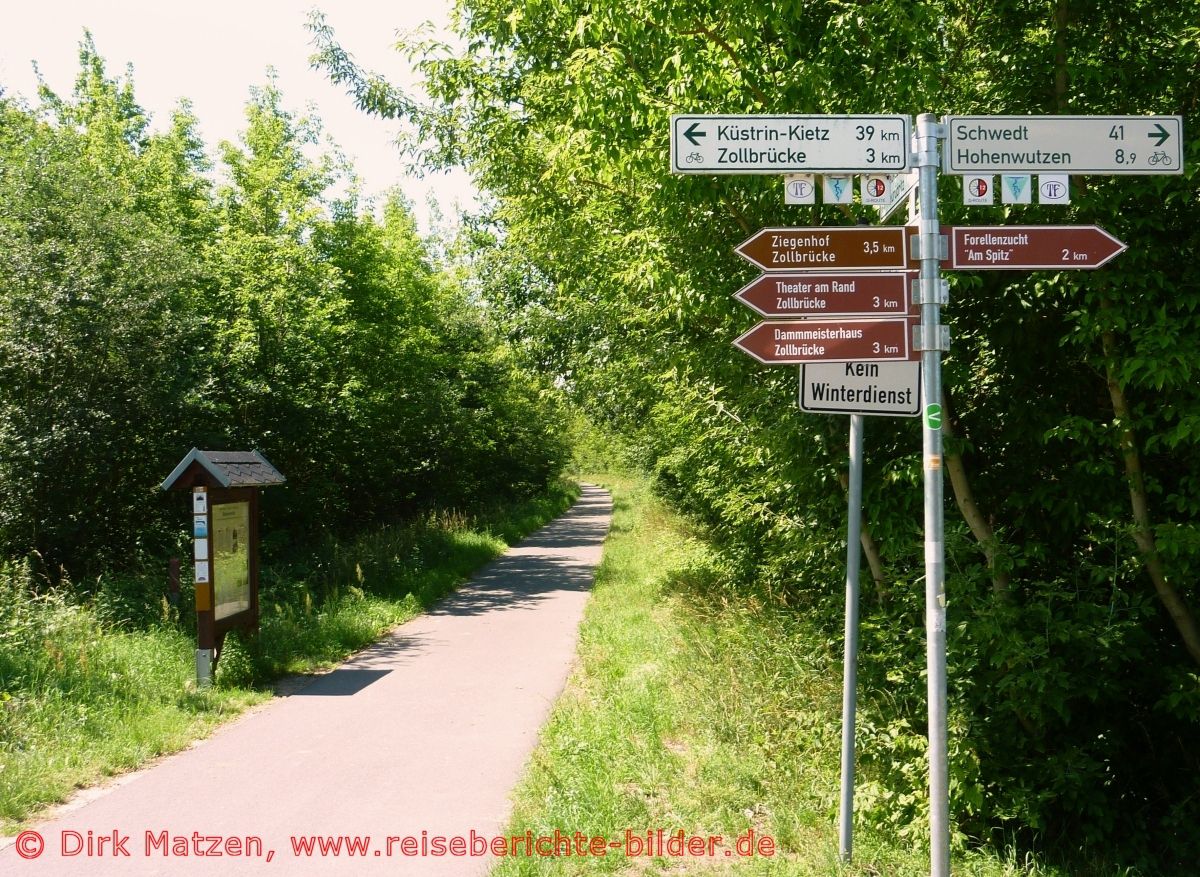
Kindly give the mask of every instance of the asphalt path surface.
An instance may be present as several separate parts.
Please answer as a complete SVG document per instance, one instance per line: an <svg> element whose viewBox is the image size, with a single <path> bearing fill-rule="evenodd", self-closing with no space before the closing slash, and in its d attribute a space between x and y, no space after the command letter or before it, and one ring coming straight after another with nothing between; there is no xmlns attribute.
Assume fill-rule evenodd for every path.
<svg viewBox="0 0 1200 877"><path fill-rule="evenodd" d="M569 511L481 570L457 592L328 674L226 726L189 749L84 795L33 828L45 845L37 858L22 858L13 842L0 851L0 873L7 875L300 874L482 875L490 868L492 839L503 831L510 813L510 797L573 662L579 625L611 518L611 497L599 488L585 485L580 501ZM29 834L18 844L27 857L38 845ZM340 852L320 848L318 838L341 843ZM488 855L479 855L481 839L488 839ZM305 838L314 840L311 854L303 853ZM432 855L443 837L445 855ZM353 855L345 838L359 839Z"/></svg>

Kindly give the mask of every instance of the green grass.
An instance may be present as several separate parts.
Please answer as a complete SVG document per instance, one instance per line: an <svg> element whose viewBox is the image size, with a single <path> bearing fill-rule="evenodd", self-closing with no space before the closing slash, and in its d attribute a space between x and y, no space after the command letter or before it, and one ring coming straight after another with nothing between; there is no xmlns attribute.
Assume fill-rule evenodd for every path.
<svg viewBox="0 0 1200 877"><path fill-rule="evenodd" d="M516 797L510 833L552 834L555 829L614 838L655 829L735 838L750 830L773 838L780 850L771 858L629 858L618 851L604 858L511 858L498 860L492 875L590 874L915 875L929 874L927 847L919 841L887 836L865 825L855 828L855 864L838 863L836 823L839 770L841 658L804 619L726 589L720 560L695 531L649 496L642 481L591 475L614 491L614 524L582 627L578 667L551 717ZM1008 861L978 850L955 855L955 874L988 877L1059 874L1032 862Z"/></svg>
<svg viewBox="0 0 1200 877"><path fill-rule="evenodd" d="M264 569L261 633L243 645L231 645L218 669L218 686L197 691L194 684L194 636L145 581L105 581L90 602L79 603L58 592L38 595L26 566L0 565L0 831L12 832L48 805L64 800L76 789L138 767L155 756L179 750L248 707L269 700L271 692L242 686L267 684L282 674L307 672L332 665L375 640L394 625L412 618L518 539L565 511L579 494L577 486L561 482L541 496L522 503L492 508L470 515L439 512L400 526L381 529L347 543L327 543L315 556L282 568Z"/></svg>
<svg viewBox="0 0 1200 877"><path fill-rule="evenodd" d="M246 691L194 690L194 644L182 631L162 628L133 632L107 630L92 610L50 595L28 604L19 613L7 602L0 651L0 825L9 830L43 805L63 799L72 789L133 768L158 755L183 748L221 721L265 697Z"/></svg>

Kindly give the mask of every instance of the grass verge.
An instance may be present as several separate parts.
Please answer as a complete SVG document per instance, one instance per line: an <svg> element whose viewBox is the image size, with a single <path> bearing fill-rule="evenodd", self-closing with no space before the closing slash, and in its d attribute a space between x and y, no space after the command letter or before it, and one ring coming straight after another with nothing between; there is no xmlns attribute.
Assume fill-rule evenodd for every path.
<svg viewBox="0 0 1200 877"><path fill-rule="evenodd" d="M329 543L312 558L264 571L261 632L257 638L229 647L218 667L218 686L198 691L194 687L194 635L175 616L162 596L149 597L146 582L103 582L95 599L83 605L59 593L38 593L25 565L0 565L0 832L11 833L46 806L63 800L78 788L134 768L159 755L177 751L244 709L269 699L270 692L252 689L285 673L306 672L334 664L420 612L514 542L565 511L579 495L577 485L561 482L533 500L470 514L441 513L367 534L349 543Z"/></svg>
<svg viewBox="0 0 1200 877"><path fill-rule="evenodd" d="M927 846L916 839L889 837L868 826L855 827L855 864L838 862L836 823L839 772L841 658L805 620L724 588L721 561L696 532L649 495L643 481L606 476L587 476L614 492L614 522L581 631L579 665L550 719L515 799L510 834L552 835L555 830L617 840L659 829L725 839L712 856L628 856L620 849L604 857L505 858L497 860L492 877L552 874L612 874L880 875L912 877L929 873ZM979 877L1059 874L1032 862L1004 861L988 853L964 852L955 857L954 873ZM773 856L737 857L736 842L753 832L755 848L768 836L778 849Z"/></svg>

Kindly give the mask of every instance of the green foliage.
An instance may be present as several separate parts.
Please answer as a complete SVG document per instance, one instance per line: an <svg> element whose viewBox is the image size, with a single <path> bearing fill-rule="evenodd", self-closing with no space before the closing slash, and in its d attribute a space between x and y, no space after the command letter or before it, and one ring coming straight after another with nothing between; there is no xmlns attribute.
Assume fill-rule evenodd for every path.
<svg viewBox="0 0 1200 877"><path fill-rule="evenodd" d="M713 531L739 588L817 619L834 643L840 636L844 501L837 478L847 456L843 422L796 412L794 375L755 366L728 347L751 318L729 295L753 275L731 249L758 227L872 221L864 208L785 207L774 178L668 174L668 116L674 112L1197 113L1200 5L1185 3L906 3L625 3L460 1L461 52L414 41L405 47L424 68L433 106L423 107L352 64L321 20L314 21L319 60L371 110L411 119L413 154L434 165L464 162L497 200L474 239L479 275L519 356L556 376L588 418L614 433L654 478L656 489ZM1177 177L1075 178L1072 207L961 208L944 199L943 222L1100 223L1131 248L1098 273L956 275L947 314L955 340L944 366L959 452L1012 583L997 595L982 552L948 503L948 575L954 779L952 809L963 837L977 844L1008 838L1083 861L1099 846L1153 873L1183 872L1197 857L1195 776L1200 769L1193 665L1146 572L1134 536L1123 441L1139 450L1158 555L1185 602L1200 608L1200 411L1197 237L1200 232L1200 137L1185 127L1186 171ZM872 419L867 439L866 510L887 580L864 606L867 752L875 822L916 837L923 833L924 714L920 439L914 422Z"/></svg>
<svg viewBox="0 0 1200 877"><path fill-rule="evenodd" d="M449 267L437 265L400 195L381 206L379 219L351 193L336 199L329 193L344 171L329 157L309 157L323 136L318 122L290 113L274 80L252 91L240 142L221 144L222 182L214 188L188 105L182 104L164 131L151 133L129 77L110 77L89 36L81 46L81 71L73 94L63 98L43 86L37 110L0 98L0 552L0 557L29 555L49 574L86 582L100 570L138 570L179 548L179 498L159 495L157 484L189 447L259 449L289 478L289 486L266 495L264 528L276 550L331 530L343 535L439 507L528 496L544 488L566 462L565 422L557 392L516 358L475 292Z"/></svg>
<svg viewBox="0 0 1200 877"><path fill-rule="evenodd" d="M242 636L236 631L232 631L225 636L221 646L213 682L222 688L247 688L254 682L254 668L250 654L242 640Z"/></svg>
<svg viewBox="0 0 1200 877"><path fill-rule="evenodd" d="M1 107L0 144L0 418L0 545L11 551L36 551L50 568L83 557L104 561L135 552L144 538L164 531L163 509L147 501L147 490L182 439L177 405L200 377L197 359L178 355L198 344L200 325L188 295L198 263L183 247L178 232L151 211L136 211L130 201L137 184L122 175L120 163L90 157L93 151L132 151L123 140L106 141L106 132L47 126L11 106ZM95 89L115 91L115 83L88 81ZM87 109L89 98L80 97L79 110ZM159 151L171 148L165 141L156 141Z"/></svg>
<svg viewBox="0 0 1200 877"><path fill-rule="evenodd" d="M136 766L154 756L186 746L224 714L247 704L246 695L218 697L190 689L187 682L193 673L194 639L172 626L153 626L138 630L113 629L104 619L98 607L79 603L63 588L49 590L37 577L28 562L0 564L0 766L0 823L20 822L36 807L61 799L81 784Z"/></svg>
<svg viewBox="0 0 1200 877"><path fill-rule="evenodd" d="M516 791L510 834L549 832L568 824L588 835L620 836L659 828L734 838L752 828L776 842L778 855L723 864L720 859L609 857L588 862L589 873L699 873L769 875L878 875L916 877L928 873L928 857L918 840L921 820L885 821L878 814L921 807L923 795L920 773L925 741L918 728L888 728L895 747L913 750L901 767L919 774L910 779L912 801L902 804L890 785L859 783L857 801L862 818L855 828L853 865L838 864L836 820L840 745L840 643L829 640L820 620L745 592L723 553L714 549L708 535L649 495L646 478L604 475L601 479L614 493L614 523L581 632L578 663L543 732L526 776ZM1118 873L1100 866L1088 871L1049 868L1043 856L1017 853L997 839L1004 852L955 850L954 873L986 877ZM579 874L578 858L515 857L496 862L498 875ZM966 777L956 757L955 777ZM868 727L873 738L884 736L878 728Z"/></svg>

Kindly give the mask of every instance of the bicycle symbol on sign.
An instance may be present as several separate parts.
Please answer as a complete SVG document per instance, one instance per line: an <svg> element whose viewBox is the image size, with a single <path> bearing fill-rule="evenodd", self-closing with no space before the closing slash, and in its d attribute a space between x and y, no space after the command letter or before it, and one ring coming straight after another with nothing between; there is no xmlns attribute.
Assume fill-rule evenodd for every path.
<svg viewBox="0 0 1200 877"><path fill-rule="evenodd" d="M688 163L701 163L703 160L703 155L698 152L692 152L686 156L685 161Z"/></svg>
<svg viewBox="0 0 1200 877"><path fill-rule="evenodd" d="M1165 167L1170 167L1174 160L1164 150L1160 150L1150 155L1147 163L1151 166L1156 166L1161 165Z"/></svg>

